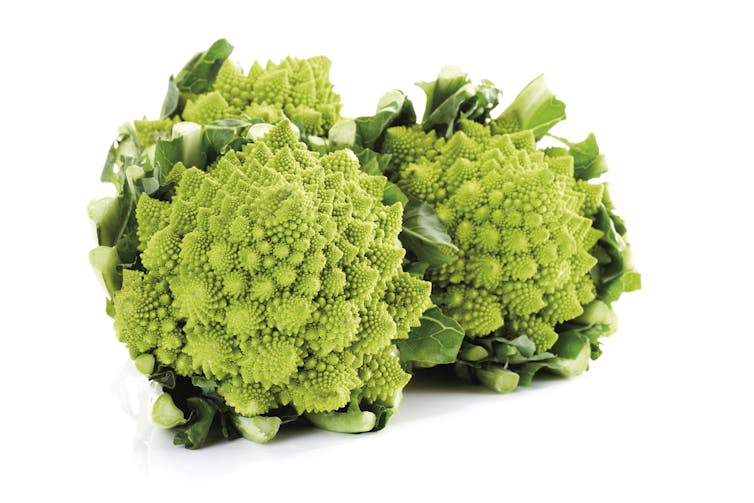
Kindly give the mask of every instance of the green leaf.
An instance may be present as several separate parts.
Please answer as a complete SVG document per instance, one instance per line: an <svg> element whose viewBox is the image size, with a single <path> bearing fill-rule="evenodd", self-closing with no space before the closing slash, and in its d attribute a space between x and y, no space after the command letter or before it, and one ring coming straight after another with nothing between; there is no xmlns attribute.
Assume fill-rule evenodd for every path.
<svg viewBox="0 0 754 503"><path fill-rule="evenodd" d="M405 94L396 89L385 94L379 101L375 115L368 117L360 117L355 119L356 129L356 143L365 148L374 149L379 149L385 132L390 127L413 124L416 120L416 115L412 103Z"/></svg>
<svg viewBox="0 0 754 503"><path fill-rule="evenodd" d="M459 68L454 66L446 66L440 71L436 80L429 82L419 82L415 84L422 89L426 96L426 105L422 123L426 124L431 117L438 115L437 111L447 107L447 101L453 97L458 95L460 90L472 83L468 78L466 73ZM472 94L472 88L467 90L470 97ZM455 119L454 115L451 120Z"/></svg>
<svg viewBox="0 0 754 503"><path fill-rule="evenodd" d="M609 336L616 332L618 327L618 319L616 315L608 304L602 300L597 299L585 306L584 311L579 317L562 324L557 329L560 339L568 340L568 338L579 337L590 342L592 351L591 358L595 359L600 356L601 352L599 346L600 342L600 338ZM558 356L564 356L561 352Z"/></svg>
<svg viewBox="0 0 754 503"><path fill-rule="evenodd" d="M623 286L623 292L629 292L639 290L641 289L641 275L637 272L633 271L629 271L624 274L622 278Z"/></svg>
<svg viewBox="0 0 754 503"><path fill-rule="evenodd" d="M574 178L581 180L587 180L597 178L608 171L607 164L604 155L600 154L595 136L592 132L586 139L578 143L572 143L563 138L551 135L551 136L569 147L569 154L574 158Z"/></svg>
<svg viewBox="0 0 754 503"><path fill-rule="evenodd" d="M108 203L108 207L90 207L90 217L94 218L98 228L99 245L115 247L120 260L118 265L130 265L138 261L135 209L136 203L142 192L154 189L154 183L145 175L149 167L143 151L135 140L135 134L131 123L125 123L118 130L119 135L109 150L101 176L101 181L113 183L116 187L118 194L116 198Z"/></svg>
<svg viewBox="0 0 754 503"><path fill-rule="evenodd" d="M405 207L403 218L403 227L399 237L404 246L416 255L417 259L432 265L441 265L455 260L455 253L458 249L453 243L433 209L426 203L410 199Z"/></svg>
<svg viewBox="0 0 754 503"><path fill-rule="evenodd" d="M209 126L216 126L226 128L232 128L235 130L246 127L251 125L251 123L247 121L240 119L232 119L224 119L216 120L210 123Z"/></svg>
<svg viewBox="0 0 754 503"><path fill-rule="evenodd" d="M204 446L208 441L213 422L218 411L217 405L213 402L207 399L199 397L191 397L186 399L186 404L190 412L187 422L183 425L176 427L177 431L173 440L174 445L182 445L189 449L196 449Z"/></svg>
<svg viewBox="0 0 754 503"><path fill-rule="evenodd" d="M232 143L236 140L241 139L243 144L249 141L240 136L242 129L250 124L243 121L223 121L223 124L218 121L209 125L203 127L201 142L201 151L204 157L203 161L205 165L210 165L219 157L230 149Z"/></svg>
<svg viewBox="0 0 754 503"><path fill-rule="evenodd" d="M591 345L588 339L576 335L566 336L561 335L551 351L559 356L554 359L547 362L547 369L554 373L566 377L579 375L587 370L591 354Z"/></svg>
<svg viewBox="0 0 754 503"><path fill-rule="evenodd" d="M489 363L498 363L507 367L509 365L520 365L528 362L539 361L554 358L553 354L548 352L536 353L536 344L524 334L511 340L501 336L495 336L483 338L478 338L473 341L474 344L484 346L490 354L489 358L484 358L482 362ZM465 359L467 363L474 364L474 360Z"/></svg>
<svg viewBox="0 0 754 503"><path fill-rule="evenodd" d="M592 351L592 346L588 338L578 334L565 333L560 335L558 340L551 350L556 356L550 359L538 362L529 362L517 370L520 376L520 385L530 385L536 373L543 369L555 374L567 377L577 376L587 370Z"/></svg>
<svg viewBox="0 0 754 503"><path fill-rule="evenodd" d="M423 279L427 269L429 268L429 264L425 262L417 261L413 261L403 267L404 271L409 273L421 279Z"/></svg>
<svg viewBox="0 0 754 503"><path fill-rule="evenodd" d="M474 98L463 104L462 109L462 117L471 120L484 123L489 119L490 113L499 103L499 100L502 93L490 80L483 80L476 87Z"/></svg>
<svg viewBox="0 0 754 503"><path fill-rule="evenodd" d="M475 95L473 85L469 84L460 89L437 108L422 122L422 126L425 131L429 131L435 129L439 131L442 136L450 137L455 132L462 105Z"/></svg>
<svg viewBox="0 0 754 503"><path fill-rule="evenodd" d="M173 76L169 77L168 89L163 102L160 118L163 119L172 117L178 113L181 99L180 91Z"/></svg>
<svg viewBox="0 0 754 503"><path fill-rule="evenodd" d="M238 438L242 435L234 424L233 419L234 412L225 403L222 397L217 394L216 390L218 383L213 380L198 376L190 378L177 375L171 367L158 365L155 373L150 376L150 380L159 383L167 394L168 393L175 406L181 410L186 418L186 422L175 429L174 443L193 449L201 447L219 438L223 437L230 440Z"/></svg>
<svg viewBox="0 0 754 503"><path fill-rule="evenodd" d="M142 191L149 195L156 193L160 186L159 181L154 177L145 177L140 180L140 187Z"/></svg>
<svg viewBox="0 0 754 503"><path fill-rule="evenodd" d="M172 390L177 386L177 378L174 371L167 367L157 368L157 371L149 376L150 380L159 384L164 388Z"/></svg>
<svg viewBox="0 0 754 503"><path fill-rule="evenodd" d="M390 154L385 154L379 153L367 148L361 149L357 148L358 152L356 155L360 163L361 170L373 176L383 176L388 168L391 156ZM390 206L398 201L405 207L408 203L408 196L393 182L387 180L383 193L383 204Z"/></svg>
<svg viewBox="0 0 754 503"><path fill-rule="evenodd" d="M420 326L412 328L407 339L401 339L396 342L400 352L401 361L424 364L446 364L453 363L456 359L464 337L464 330L456 321L446 315L436 306L432 306L420 317Z"/></svg>
<svg viewBox="0 0 754 503"><path fill-rule="evenodd" d="M202 150L209 149L211 148L216 154L221 154L225 148L237 134L238 129L234 127L210 125L209 126L205 126L202 132Z"/></svg>
<svg viewBox="0 0 754 503"><path fill-rule="evenodd" d="M116 248L108 246L99 246L90 251L89 257L91 265L101 278L107 291L112 299L114 295L121 288L122 280L122 273L119 267L120 261Z"/></svg>
<svg viewBox="0 0 754 503"><path fill-rule="evenodd" d="M546 367L547 364L544 362L532 362L524 365L520 368L517 371L519 375L519 384L523 386L528 386L532 384L533 379L537 372Z"/></svg>
<svg viewBox="0 0 754 503"><path fill-rule="evenodd" d="M191 59L178 74L175 79L175 84L180 91L185 93L198 94L212 90L215 79L221 67L230 55L234 47L224 39L219 39L206 51L195 54Z"/></svg>
<svg viewBox="0 0 754 503"><path fill-rule="evenodd" d="M529 358L533 356L536 350L536 344L524 334L512 340L507 341L510 345L516 348L523 357Z"/></svg>
<svg viewBox="0 0 754 503"><path fill-rule="evenodd" d="M339 148L346 147L352 147L356 145L357 141L357 127L356 120L345 118L336 122L330 129L328 133L328 139L332 145Z"/></svg>
<svg viewBox="0 0 754 503"><path fill-rule="evenodd" d="M219 383L213 379L209 379L203 376L195 376L191 376L191 384L201 390L202 394L209 396L217 396L217 390Z"/></svg>
<svg viewBox="0 0 754 503"><path fill-rule="evenodd" d="M508 133L518 131L533 130L536 139L538 140L557 123L566 118L565 109L565 104L556 98L554 94L548 88L543 75L540 75L528 84L517 96L509 107L496 119L491 124L493 132Z"/></svg>
<svg viewBox="0 0 754 503"><path fill-rule="evenodd" d="M401 204L405 207L408 203L409 199L403 191L395 184L389 181L387 181L383 193L383 198L382 202L386 205L391 205L397 202Z"/></svg>
<svg viewBox="0 0 754 503"><path fill-rule="evenodd" d="M102 246L114 246L117 240L120 224L118 220L120 210L118 203L118 199L110 197L106 197L91 202L88 206L87 211L90 220L95 224L97 236L98 244Z"/></svg>
<svg viewBox="0 0 754 503"><path fill-rule="evenodd" d="M212 90L218 72L233 50L233 46L224 39L219 39L207 51L196 53L175 77L171 76L168 83L168 89L164 98L161 113L161 118L170 118L182 114L188 95L202 93Z"/></svg>
<svg viewBox="0 0 754 503"><path fill-rule="evenodd" d="M113 143L108 151L106 159L101 173L100 180L103 182L110 182L118 186L118 178L115 172L117 166L119 145L126 137L122 134L120 134Z"/></svg>
<svg viewBox="0 0 754 503"><path fill-rule="evenodd" d="M431 82L420 82L415 84L422 89L426 96L426 106L424 116L422 120L422 126L425 131L436 129L442 134L449 137L454 131L461 107L465 102L475 96L475 88L464 72L457 67L447 66L441 70L436 80Z"/></svg>
<svg viewBox="0 0 754 503"><path fill-rule="evenodd" d="M142 152L138 144L135 139L135 133L130 123L124 123L118 130L118 136L109 149L103 169L100 178L102 182L109 182L115 184L117 189L120 191L125 177L124 171L127 166L137 163L141 157Z"/></svg>
<svg viewBox="0 0 754 503"><path fill-rule="evenodd" d="M390 156L389 154L382 154L368 148L364 148L355 153L359 161L361 170L368 174L375 176L382 175L389 164Z"/></svg>
<svg viewBox="0 0 754 503"><path fill-rule="evenodd" d="M375 424L372 431L378 431L385 428L390 419L396 412L396 407L377 403L369 406L370 412L376 416Z"/></svg>
<svg viewBox="0 0 754 503"><path fill-rule="evenodd" d="M120 210L118 220L119 224L119 228L117 232L117 240L115 245L121 264L128 265L135 263L138 257L138 239L136 233L137 223L135 213L136 205L140 192L138 188L133 186L126 181L124 184L124 188L118 198L118 206Z"/></svg>
<svg viewBox="0 0 754 503"><path fill-rule="evenodd" d="M560 334L557 341L550 350L553 353L560 358L572 360L578 358L582 352L584 345L588 342L585 338L575 334Z"/></svg>
<svg viewBox="0 0 754 503"><path fill-rule="evenodd" d="M625 226L620 218L609 209L607 205L612 205L608 195L603 195L603 200L594 218L593 227L600 230L603 234L592 251L600 260L590 273L597 289L598 298L609 304L617 300L623 292L637 290L641 285L641 278L634 266L630 247L624 239Z"/></svg>
<svg viewBox="0 0 754 503"><path fill-rule="evenodd" d="M574 158L574 164L583 166L593 161L599 154L599 148L597 144L595 135L592 132L586 139L581 142L576 143L572 143L562 138L554 136L552 136L568 146L570 155Z"/></svg>
<svg viewBox="0 0 754 503"><path fill-rule="evenodd" d="M490 80L484 80L478 85L474 85L463 71L456 67L449 66L443 68L434 82L421 82L416 84L425 92L427 98L425 112L422 122L422 126L425 131L435 130L449 138L457 128L460 121L465 119L485 122L489 117L489 113L499 102L500 91Z"/></svg>
<svg viewBox="0 0 754 503"><path fill-rule="evenodd" d="M181 160L182 148L182 138L176 138L169 140L158 140L155 147L155 153L154 162L160 180L164 180L175 164Z"/></svg>

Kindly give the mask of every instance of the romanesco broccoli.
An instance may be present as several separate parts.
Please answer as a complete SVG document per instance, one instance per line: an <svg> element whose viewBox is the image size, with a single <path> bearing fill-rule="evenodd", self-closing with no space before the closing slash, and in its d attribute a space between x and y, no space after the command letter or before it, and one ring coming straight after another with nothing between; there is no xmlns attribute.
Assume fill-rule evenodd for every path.
<svg viewBox="0 0 754 503"><path fill-rule="evenodd" d="M286 117L297 126L305 136L323 137L340 117L340 97L329 80L330 60L324 56L317 56L306 59L288 57L276 64L270 61L263 67L256 61L246 73L240 66L226 59L232 49L225 41L218 41L207 51L194 57L178 75L179 83L173 78L160 120L134 120L135 137L143 149L154 145L157 139L170 139L172 126L180 119L204 125L219 121L237 120L255 123L276 123ZM191 76L202 70L206 71L203 81ZM195 60L206 62L206 68L196 64Z"/></svg>
<svg viewBox="0 0 754 503"><path fill-rule="evenodd" d="M339 118L340 98L329 81L330 60L323 56L305 59L286 58L277 65L269 61L264 68L256 61L247 74L233 62L226 60L220 68L212 90L188 98L181 116L186 120L205 125L217 120L233 118L275 123L286 117L299 126L306 135L322 136Z"/></svg>
<svg viewBox="0 0 754 503"><path fill-rule="evenodd" d="M479 123L463 121L449 141L434 141L430 151L414 151L417 161L396 169L398 185L410 196L431 203L453 242L459 247L456 260L428 268L427 276L435 286L439 306L462 325L470 338L484 337L500 329L510 338L526 333L540 352L550 349L556 340L555 325L574 318L583 312L582 306L593 300L597 293L587 273L598 261L588 253L602 233L592 228L586 211L588 187L600 189L588 194L599 201L602 187L575 183L571 157L564 156L557 162L538 151L531 131L502 135L491 135L489 129ZM427 134L399 126L387 130L384 151L392 154L392 144L405 144L404 138Z"/></svg>
<svg viewBox="0 0 754 503"><path fill-rule="evenodd" d="M543 367L568 376L585 370L590 356L600 356L599 337L615 332L617 320L609 305L623 292L638 289L641 281L633 266L622 220L616 215L605 184L589 182L607 170L593 135L578 145L559 139L570 148L539 148L536 142L564 117L565 106L550 93L542 78L535 79L496 120L488 117L498 97L487 80L475 88L458 68L445 68L435 82L419 84L427 94L427 107L421 124L415 123L411 103L400 93L392 90L381 102L376 116L356 119L355 147L389 157L382 170L408 196L409 206L428 205L438 221L435 242L415 241L409 227L400 236L410 253L411 268L433 282L433 299L440 310L412 335L403 359L420 366L448 362L448 351L423 359L421 345L435 343L438 323L449 339L465 332L465 340L455 360L457 373L500 391L511 391L520 380L527 384L535 372ZM443 314L461 325L457 330L437 317ZM427 337L427 330L434 330L434 338Z"/></svg>
<svg viewBox="0 0 754 503"><path fill-rule="evenodd" d="M136 208L142 269L124 268L122 289L114 295L115 329L134 357L147 353L154 354L159 364L172 367L181 376L199 375L218 383L217 393L241 416L260 415L290 403L299 413L334 411L348 404L354 390L367 402L390 399L407 383L408 375L401 370L393 353L392 339L404 338L428 304L429 284L400 270L404 251L396 241L401 219L400 205L385 207L381 202L384 179L362 173L355 155L343 150L320 157L301 144L290 125L283 121L260 140L226 154L206 171L183 168L172 201L161 201L142 194Z"/></svg>
<svg viewBox="0 0 754 503"><path fill-rule="evenodd" d="M138 369L162 386L165 393L154 402L153 417L158 424L176 429L175 443L199 448L217 435L268 441L282 424L305 415L314 425L338 431L359 432L382 428L397 406L409 375L401 368L394 341L406 338L430 303L431 284L402 270L405 253L398 238L402 223L403 206L382 203L387 178L365 173L352 151L313 152L301 140L301 131L286 118L306 117L312 134L320 133L337 118L339 104L326 75L330 64L324 57L301 61L288 58L281 65L253 66L248 78L226 62L230 47L222 40L195 57L172 81L161 119L124 125L109 155L102 179L117 184L118 196L93 202L89 210L100 244L90 255L110 294L108 308L119 340L125 343ZM275 125L232 119L237 111L265 107Z"/></svg>

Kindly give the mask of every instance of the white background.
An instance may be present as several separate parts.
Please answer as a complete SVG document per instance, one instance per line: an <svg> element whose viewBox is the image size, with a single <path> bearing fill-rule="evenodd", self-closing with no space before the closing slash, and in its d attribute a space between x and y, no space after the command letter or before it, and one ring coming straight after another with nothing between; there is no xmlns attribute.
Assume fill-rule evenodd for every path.
<svg viewBox="0 0 754 503"><path fill-rule="evenodd" d="M753 99L751 16L738 4L721 1L664 3L482 2L464 1L416 6L407 2L179 2L26 3L2 7L0 95L2 265L0 276L2 397L0 500L23 501L43 497L81 501L178 501L201 495L224 501L263 501L261 495L286 500L396 500L607 501L753 501L752 337L752 255L751 248ZM331 77L343 99L345 115L368 115L383 92L398 87L424 103L415 81L432 79L444 64L462 65L474 79L489 78L504 90L506 105L531 78L545 72L552 89L567 103L569 119L555 131L578 141L594 130L608 160L644 282L643 291L625 296L617 305L622 326L586 375L567 381L547 381L502 397L476 388L418 382L407 391L402 410L384 432L354 437L309 429L288 432L264 447L240 440L193 452L171 446L170 437L129 416L122 408L123 385L139 395L145 386L122 368L129 362L104 312L104 297L88 266L87 252L95 244L86 217L87 202L108 192L97 180L108 146L121 122L146 115L157 118L169 75L178 71L190 56L224 36L237 47L231 58L248 67L254 59L326 54L334 61Z"/></svg>

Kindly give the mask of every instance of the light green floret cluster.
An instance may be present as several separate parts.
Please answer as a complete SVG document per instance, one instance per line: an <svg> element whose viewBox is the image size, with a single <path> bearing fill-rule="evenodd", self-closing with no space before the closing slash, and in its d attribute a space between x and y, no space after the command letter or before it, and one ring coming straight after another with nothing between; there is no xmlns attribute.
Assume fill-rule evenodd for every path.
<svg viewBox="0 0 754 503"><path fill-rule="evenodd" d="M133 123L135 136L138 143L143 149L154 145L160 140L169 140L171 137L172 128L179 120L178 116L172 118L165 118L157 120L148 120L145 118L141 120L135 120Z"/></svg>
<svg viewBox="0 0 754 503"><path fill-rule="evenodd" d="M391 399L410 379L400 366L392 341L405 337L429 305L430 284L402 271L404 251L396 237L401 229L402 205L382 205L385 178L363 173L355 156L347 149L322 156L306 149L289 123L284 120L261 139L226 154L205 171L176 164L169 176L178 181L171 201L161 201L142 194L136 209L141 265L140 270L124 268L122 289L114 295L115 326L119 339L127 345L133 357L148 353L181 376L202 376L217 383L217 393L241 416L254 416L291 404L298 413L334 411L350 403L355 396L368 403ZM267 86L250 86L256 96Z"/></svg>
<svg viewBox="0 0 754 503"><path fill-rule="evenodd" d="M271 123L275 123L286 117L298 125L308 135L322 136L339 119L340 97L334 91L329 79L330 60L323 56L306 59L286 58L277 65L269 61L264 68L256 61L246 75L236 64L226 60L217 74L212 90L189 98L182 115L184 119L201 124L207 124L217 120L232 118L247 119Z"/></svg>
<svg viewBox="0 0 754 503"><path fill-rule="evenodd" d="M386 133L384 151L398 158L400 167L396 173L397 184L409 195L432 205L454 244L458 247L455 260L439 265L430 265L426 276L435 285L434 296L442 310L461 324L470 338L482 337L498 332L512 339L524 334L535 343L537 352L547 351L557 340L556 325L579 316L597 294L588 272L598 262L589 252L603 233L592 227L592 218L602 198L603 186L575 180L573 176L573 158L567 155L550 156L537 148L532 130L506 134L493 135L489 126L461 120L460 129L448 139L436 139L434 132L424 133L418 126L389 128Z"/></svg>

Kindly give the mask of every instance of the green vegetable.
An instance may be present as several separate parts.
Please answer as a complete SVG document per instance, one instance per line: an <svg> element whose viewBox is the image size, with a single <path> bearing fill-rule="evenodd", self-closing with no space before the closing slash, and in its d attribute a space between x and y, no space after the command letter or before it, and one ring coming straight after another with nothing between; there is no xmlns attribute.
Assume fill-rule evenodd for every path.
<svg viewBox="0 0 754 503"><path fill-rule="evenodd" d="M361 170L359 159L350 150L316 153L300 140L332 126L340 106L327 78L329 61L321 57L303 61L291 59L263 69L256 64L247 77L226 61L229 46L220 42L194 58L172 81L162 119L124 125L108 156L102 179L116 184L118 197L93 202L88 213L96 225L99 245L91 254L91 262L102 276L110 296L108 304L119 340L125 343L137 367L165 390L155 403L152 416L158 425L176 429L175 443L194 449L219 439L244 437L260 443L272 439L281 424L306 416L313 424L338 431L359 432L382 428L397 406L396 398L410 377L400 366L394 341L405 338L430 304L430 284L401 268L405 252L398 240L404 207L395 201L385 205L386 179Z"/></svg>
<svg viewBox="0 0 754 503"><path fill-rule="evenodd" d="M332 431L344 433L360 433L374 430L377 424L377 415L370 411L361 411L358 405L358 399L352 400L347 410L343 412L315 412L305 414L308 420L318 427Z"/></svg>
<svg viewBox="0 0 754 503"><path fill-rule="evenodd" d="M167 97L163 106L163 119L180 115L186 120L202 124L233 118L253 122L275 123L287 117L307 135L322 135L338 121L341 105L328 77L331 62L325 57L321 56L303 60L288 58L277 64L269 63L264 67L256 61L246 74L238 65L227 60L233 47L224 40L219 40L207 51L194 56L175 78L171 78Z"/></svg>
<svg viewBox="0 0 754 503"><path fill-rule="evenodd" d="M479 382L499 392L511 391L520 382L526 385L540 368L565 376L580 374L601 353L599 339L616 331L617 321L610 305L624 292L640 288L640 276L634 269L622 219L617 216L605 184L591 182L608 169L593 134L578 144L559 139L567 148L538 148L537 141L565 116L565 105L550 92L541 76L530 83L501 115L493 120L489 115L500 93L488 80L476 86L458 68L444 68L435 82L419 84L428 96L426 110L421 125L404 120L415 115L397 104L405 103L399 91L392 91L380 102L376 116L355 119L357 131L369 125L369 146L358 142L367 135L356 134L354 149L370 147L388 160L377 166L409 197L401 240L409 251L407 270L417 271L432 282L436 312L460 325L454 336L464 338L456 355L432 355L438 341L427 336L424 324L412 330L409 339L400 343L404 363L421 367L454 362L459 376ZM413 215L423 213L421 240L412 235Z"/></svg>
<svg viewBox="0 0 754 503"><path fill-rule="evenodd" d="M175 405L171 396L167 393L163 393L158 396L153 405L152 414L153 421L159 426L165 428L172 428L176 426L185 424L188 420L184 417L184 413Z"/></svg>
<svg viewBox="0 0 754 503"><path fill-rule="evenodd" d="M278 417L270 417L260 416L248 417L237 415L233 415L233 423L244 438L259 443L265 443L275 437L283 421Z"/></svg>
<svg viewBox="0 0 754 503"><path fill-rule="evenodd" d="M419 124L411 101L397 89L383 95L373 116L342 119L340 99L329 80L330 61L324 57L253 64L247 73L228 60L233 47L223 38L195 56L170 80L159 120L139 119L121 126L107 156L100 180L114 184L118 195L91 202L88 213L96 228L97 244L89 258L108 293L106 310L139 371L163 389L151 410L155 424L175 430L174 443L193 450L223 438L268 442L286 423L302 420L331 431L358 433L382 429L398 407L411 370L450 364L458 376L502 393L530 383L540 369L564 376L580 375L601 352L600 339L618 330L612 303L642 285L626 237L626 223L617 215L608 185L595 180L608 170L593 134L577 144L548 133L565 115L565 107L538 76L495 119L491 116L502 94L490 80L475 84L458 67L445 67L435 81L418 83L426 95L425 113ZM546 134L564 146L544 148L537 144Z"/></svg>

